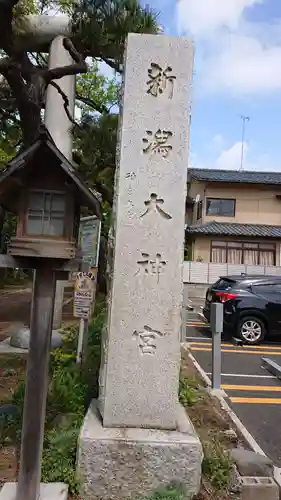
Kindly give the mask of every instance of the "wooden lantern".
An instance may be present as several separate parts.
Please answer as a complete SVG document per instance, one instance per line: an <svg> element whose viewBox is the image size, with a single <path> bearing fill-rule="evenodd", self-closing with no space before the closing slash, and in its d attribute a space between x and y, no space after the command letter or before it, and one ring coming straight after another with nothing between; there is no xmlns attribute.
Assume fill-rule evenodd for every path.
<svg viewBox="0 0 281 500"><path fill-rule="evenodd" d="M78 257L78 240L80 213L80 206L87 206L93 214L100 218L100 202L80 179L75 169L56 147L47 131L43 129L35 143L17 156L10 162L0 177L0 204L17 215L17 225L16 236L12 237L8 247L8 253L16 258L21 257L72 259Z"/></svg>

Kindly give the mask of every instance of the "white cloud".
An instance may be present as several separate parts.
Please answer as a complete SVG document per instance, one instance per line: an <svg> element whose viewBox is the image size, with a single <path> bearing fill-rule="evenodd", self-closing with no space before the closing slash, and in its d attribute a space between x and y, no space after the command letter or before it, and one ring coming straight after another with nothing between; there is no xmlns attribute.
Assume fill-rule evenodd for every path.
<svg viewBox="0 0 281 500"><path fill-rule="evenodd" d="M231 170L235 170L240 169L241 164L242 141L234 143L230 148L222 150L220 154L215 163L215 168L222 169ZM244 147L244 159L243 166L247 165L247 154L249 150L249 144L245 142ZM248 165L247 169L250 167Z"/></svg>
<svg viewBox="0 0 281 500"><path fill-rule="evenodd" d="M212 32L222 27L226 27L232 30L237 28L245 9L254 5L263 3L263 0L179 0L177 7L177 23L179 32L188 31L195 35Z"/></svg>
<svg viewBox="0 0 281 500"><path fill-rule="evenodd" d="M203 161L196 155L193 156L192 166L199 168L210 168L226 170L239 170L241 166L242 141L238 141L227 147L222 147L216 156L214 160ZM244 145L243 166L243 170L268 171L280 171L281 165L267 154L259 155L255 152L254 144L245 141ZM226 143L221 135L222 144ZM215 136L215 138L219 136Z"/></svg>
<svg viewBox="0 0 281 500"><path fill-rule="evenodd" d="M188 32L194 35L197 52L197 73L199 85L206 91L218 92L225 91L236 96L251 93L264 93L281 89L281 36L280 19L276 19L272 24L248 22L245 18L246 10L258 4L262 4L265 0L207 0L210 7L206 8L206 0L180 0L177 6L178 33Z"/></svg>
<svg viewBox="0 0 281 500"><path fill-rule="evenodd" d="M216 134L213 139L212 142L213 149L215 149L215 151L219 151L223 149L225 142L223 136L220 134Z"/></svg>
<svg viewBox="0 0 281 500"><path fill-rule="evenodd" d="M261 42L254 38L241 35L232 35L228 37L228 43L224 45L223 50L210 56L209 60L205 61L205 67L202 67L201 80L204 86L213 91L223 88L229 91L233 94L246 94L254 92L266 92L281 89L281 46L267 46Z"/></svg>
<svg viewBox="0 0 281 500"><path fill-rule="evenodd" d="M100 61L99 64L99 71L105 78L112 79L115 77L115 73L114 69L109 66L108 64L103 61Z"/></svg>

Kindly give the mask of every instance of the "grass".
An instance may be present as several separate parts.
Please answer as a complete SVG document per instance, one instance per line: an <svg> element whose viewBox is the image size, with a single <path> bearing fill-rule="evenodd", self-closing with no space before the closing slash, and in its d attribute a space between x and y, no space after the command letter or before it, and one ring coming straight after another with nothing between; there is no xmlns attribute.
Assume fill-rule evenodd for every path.
<svg viewBox="0 0 281 500"><path fill-rule="evenodd" d="M77 440L84 417L91 399L97 396L100 355L101 333L105 318L105 303L100 299L96 304L95 315L89 326L87 360L83 366L76 364L76 358L78 327L74 326L68 328L65 332L62 347L51 352L50 361L50 382L48 390L43 456L42 461L42 482L68 482L70 494L76 495L78 490L78 483L76 475L76 456ZM20 444L25 385L25 361L20 357L9 357L2 359L1 367L1 377L5 382L1 400L2 402L15 404L20 412L16 415L4 416L0 422L0 464L4 471L6 462L6 469L11 466L11 449L16 455ZM1 477L7 478L5 473L1 471ZM17 470L13 464L14 475Z"/></svg>
<svg viewBox="0 0 281 500"><path fill-rule="evenodd" d="M143 498L142 500L186 500L189 498L184 488L180 485L175 485L171 484L171 485L165 488L161 488L156 490L151 496Z"/></svg>

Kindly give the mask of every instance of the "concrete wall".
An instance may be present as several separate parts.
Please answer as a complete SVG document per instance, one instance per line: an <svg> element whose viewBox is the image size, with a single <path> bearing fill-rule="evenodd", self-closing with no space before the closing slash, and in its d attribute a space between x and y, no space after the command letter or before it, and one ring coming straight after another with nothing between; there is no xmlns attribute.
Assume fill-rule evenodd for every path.
<svg viewBox="0 0 281 500"><path fill-rule="evenodd" d="M184 266L183 279L184 283L203 284L210 284L215 282L220 276L227 275L238 275L242 273L255 274L281 275L281 267L275 266L258 266L246 265L224 264L215 264L206 262L197 262L185 261Z"/></svg>

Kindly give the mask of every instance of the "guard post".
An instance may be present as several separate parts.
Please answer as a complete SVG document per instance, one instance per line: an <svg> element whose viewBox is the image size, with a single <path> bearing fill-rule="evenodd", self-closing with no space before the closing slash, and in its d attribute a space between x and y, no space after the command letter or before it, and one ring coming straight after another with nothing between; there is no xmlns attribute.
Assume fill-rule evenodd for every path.
<svg viewBox="0 0 281 500"><path fill-rule="evenodd" d="M223 315L224 307L222 303L211 303L211 319L212 345L212 389L221 389L221 335L223 331Z"/></svg>

